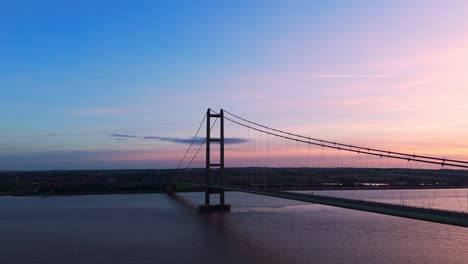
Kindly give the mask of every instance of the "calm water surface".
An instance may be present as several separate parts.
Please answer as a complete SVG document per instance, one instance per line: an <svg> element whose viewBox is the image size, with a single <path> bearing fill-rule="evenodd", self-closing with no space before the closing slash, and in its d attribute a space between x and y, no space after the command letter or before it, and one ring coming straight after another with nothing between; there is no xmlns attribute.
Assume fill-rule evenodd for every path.
<svg viewBox="0 0 468 264"><path fill-rule="evenodd" d="M421 207L447 210L464 212L468 212L468 189L411 189L377 190L335 190L313 191L314 194L328 196L353 199L374 201L386 203L398 204ZM296 191L302 193L311 193L311 191Z"/></svg>
<svg viewBox="0 0 468 264"><path fill-rule="evenodd" d="M0 197L0 263L468 263L468 229L464 228L312 204L240 193L227 193L227 199L234 209L229 213L197 214L196 207L203 199L203 193L185 193L173 197L163 194L103 195L40 197Z"/></svg>

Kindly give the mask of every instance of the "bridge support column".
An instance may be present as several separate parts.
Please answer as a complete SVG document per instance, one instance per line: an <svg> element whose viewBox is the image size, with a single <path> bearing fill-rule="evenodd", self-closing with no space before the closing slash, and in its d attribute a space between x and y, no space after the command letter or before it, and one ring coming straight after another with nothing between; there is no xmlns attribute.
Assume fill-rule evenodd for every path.
<svg viewBox="0 0 468 264"><path fill-rule="evenodd" d="M205 194L205 204L199 206L199 212L225 211L230 211L230 205L225 204L224 190L222 188L224 185L224 113L222 109L219 114L212 114L210 109L208 108L207 112L206 121L206 170L205 181L206 185ZM220 138L211 138L211 118L220 118ZM215 164L211 163L211 154L210 147L212 142L219 143L220 147L219 159L219 163ZM216 205L210 205L210 194L219 194L220 199L220 203ZM211 172L212 168L219 171L219 179L214 184Z"/></svg>
<svg viewBox="0 0 468 264"><path fill-rule="evenodd" d="M166 184L165 187L167 193L170 194L174 194L176 190L176 185L171 183L170 184Z"/></svg>
<svg viewBox="0 0 468 264"><path fill-rule="evenodd" d="M205 203L204 205L200 205L198 209L199 209L199 212L209 212L230 211L230 205L226 205L224 202L224 190L217 188L212 187L207 191L205 191ZM209 203L211 194L219 194L220 199L220 203L218 204L211 204Z"/></svg>

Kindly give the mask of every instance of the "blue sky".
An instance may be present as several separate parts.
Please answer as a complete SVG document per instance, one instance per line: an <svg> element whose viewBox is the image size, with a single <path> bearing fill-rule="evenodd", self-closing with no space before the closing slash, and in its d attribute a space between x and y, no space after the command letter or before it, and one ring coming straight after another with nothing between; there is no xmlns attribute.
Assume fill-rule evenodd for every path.
<svg viewBox="0 0 468 264"><path fill-rule="evenodd" d="M151 168L169 168L177 164L177 154L183 155L185 145L161 141L144 141L144 137L188 138L192 136L207 107L222 108L286 130L335 140L358 142L369 145L439 154L442 150L448 155L465 156L467 122L464 118L468 112L464 102L468 99L467 78L463 67L467 65L467 47L468 5L462 1L230 1L3 1L0 5L0 88L0 169ZM450 144L431 149L423 147L438 139L447 139ZM112 134L138 135L138 139L117 140Z"/></svg>

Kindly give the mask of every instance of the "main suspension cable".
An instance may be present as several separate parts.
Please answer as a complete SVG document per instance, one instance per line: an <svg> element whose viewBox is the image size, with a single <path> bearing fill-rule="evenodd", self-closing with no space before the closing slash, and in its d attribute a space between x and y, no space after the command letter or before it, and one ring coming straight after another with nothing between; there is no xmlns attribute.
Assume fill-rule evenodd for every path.
<svg viewBox="0 0 468 264"><path fill-rule="evenodd" d="M191 148L196 139L201 128L206 118L207 115L206 112L199 126L195 135L192 140L183 157L179 163L176 169L177 170L178 170L185 159Z"/></svg>
<svg viewBox="0 0 468 264"><path fill-rule="evenodd" d="M234 120L228 117L224 116L224 118L232 122L245 127L270 135L275 136L293 141L314 145L328 148L352 152L360 154L360 153L370 155L381 157L386 157L403 160L420 162L422 163L435 164L445 166L449 166L463 168L468 168L468 165L463 165L452 163L447 163L445 159L441 162L434 161L422 159L415 155L404 154L407 156L405 157L393 155L392 153L376 153L371 151L364 148L364 150L360 149L353 148L348 145L340 145L344 147L342 147L331 145L325 142L317 143L300 139L271 132L251 126L242 123ZM295 136L295 134L284 132L281 133L286 134ZM267 128L273 131L278 131L275 129ZM265 126L257 125L263 127Z"/></svg>
<svg viewBox="0 0 468 264"><path fill-rule="evenodd" d="M363 150L367 152L377 152L381 154L373 153L379 155L377 156L393 155L404 156L399 158L408 160L408 157L413 157L410 159L424 159L442 161L440 162L427 162L429 163L438 164L444 166L444 165L453 166L445 162L448 162L464 164L468 164L468 161L459 160L443 158L430 156L410 154L406 153L378 149L360 146L329 141L310 137L305 136L284 131L276 129L253 122L241 117L234 114L226 110L222 110L226 113L238 119L253 125L257 126L273 131L290 136L299 138L306 139L310 141L320 142L320 144L317 143L315 144L311 142L311 144L317 145L330 144L337 146L342 146L334 149L345 149L343 147L350 149L356 149ZM459 166L464 168L468 168L468 166ZM362 150L360 153L364 153ZM290 138L294 140L296 139ZM224 118L228 119L227 117Z"/></svg>
<svg viewBox="0 0 468 264"><path fill-rule="evenodd" d="M185 170L187 170L192 163L195 158L199 153L202 147L206 141L206 138L204 138L197 150L195 154L187 165L184 169ZM211 126L210 128L210 132L211 131L216 123L216 122L218 119L217 117Z"/></svg>

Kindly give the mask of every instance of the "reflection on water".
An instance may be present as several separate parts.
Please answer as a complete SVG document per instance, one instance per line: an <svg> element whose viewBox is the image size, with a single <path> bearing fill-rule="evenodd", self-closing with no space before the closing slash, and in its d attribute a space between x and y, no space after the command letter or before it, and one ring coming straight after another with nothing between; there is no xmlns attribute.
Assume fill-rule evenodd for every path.
<svg viewBox="0 0 468 264"><path fill-rule="evenodd" d="M468 212L468 189L409 189L387 190L381 190L378 189L374 190L337 190L313 191L313 194L336 197L352 199L374 201L386 203L401 204L405 205L429 208L433 208L456 211ZM311 193L311 191L297 191L301 193Z"/></svg>
<svg viewBox="0 0 468 264"><path fill-rule="evenodd" d="M198 214L194 208L203 200L203 193L185 193L171 197L165 194L104 195L53 197L0 197L0 249L0 263L213 263L217 262L228 263L468 263L468 229L395 217L241 193L227 193L226 197L233 209L231 213Z"/></svg>

